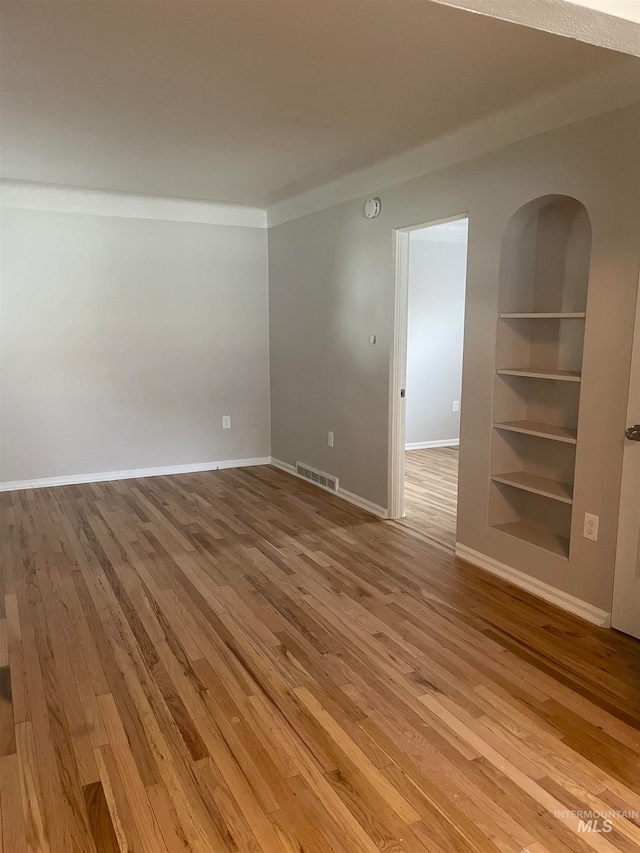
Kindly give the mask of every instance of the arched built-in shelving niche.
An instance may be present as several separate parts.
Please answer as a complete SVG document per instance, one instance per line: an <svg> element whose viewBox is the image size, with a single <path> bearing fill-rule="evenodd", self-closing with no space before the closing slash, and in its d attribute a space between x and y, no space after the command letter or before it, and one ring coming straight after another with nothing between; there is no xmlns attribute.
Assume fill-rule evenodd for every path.
<svg viewBox="0 0 640 853"><path fill-rule="evenodd" d="M591 246L591 227L587 211L579 201L565 196L547 196L524 205L511 218L503 235L500 270L492 444L490 522L494 528L560 555L568 557L582 364Z"/></svg>

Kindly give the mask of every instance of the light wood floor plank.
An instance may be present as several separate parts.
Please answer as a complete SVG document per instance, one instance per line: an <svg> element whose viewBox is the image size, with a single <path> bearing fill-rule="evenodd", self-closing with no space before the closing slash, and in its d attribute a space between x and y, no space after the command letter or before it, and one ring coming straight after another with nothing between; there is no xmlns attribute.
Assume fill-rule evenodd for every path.
<svg viewBox="0 0 640 853"><path fill-rule="evenodd" d="M407 518L386 523L274 468L264 467L0 494L0 830L4 853L366 853L583 853L640 850L640 644L611 630L598 629L454 558L457 450L442 448L407 453ZM577 812L617 810L610 833L586 832Z"/></svg>

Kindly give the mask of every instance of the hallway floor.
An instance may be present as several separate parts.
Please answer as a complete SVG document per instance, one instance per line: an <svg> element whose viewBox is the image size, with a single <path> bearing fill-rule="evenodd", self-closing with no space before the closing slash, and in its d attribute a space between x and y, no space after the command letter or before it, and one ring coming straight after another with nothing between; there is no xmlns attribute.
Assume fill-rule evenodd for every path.
<svg viewBox="0 0 640 853"><path fill-rule="evenodd" d="M455 547L457 501L458 447L441 447L407 451L405 465L405 518L399 522L447 551L453 551Z"/></svg>

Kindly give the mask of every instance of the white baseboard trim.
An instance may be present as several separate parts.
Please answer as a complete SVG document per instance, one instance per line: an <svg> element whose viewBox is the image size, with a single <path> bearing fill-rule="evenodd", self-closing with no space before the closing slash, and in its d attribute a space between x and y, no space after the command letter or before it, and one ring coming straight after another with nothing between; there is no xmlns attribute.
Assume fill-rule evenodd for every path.
<svg viewBox="0 0 640 853"><path fill-rule="evenodd" d="M389 514L387 509L380 506L349 491L339 487L337 494L338 496L352 504L380 518L385 519L389 519Z"/></svg>
<svg viewBox="0 0 640 853"><path fill-rule="evenodd" d="M442 447L452 447L459 446L459 439L443 439L443 440L409 443L405 444L405 451Z"/></svg>
<svg viewBox="0 0 640 853"><path fill-rule="evenodd" d="M317 487L330 494L334 494L346 501L364 510L377 517L385 519L389 518L388 510L351 492L340 487L336 493L331 492L321 487ZM271 464L275 467L300 479L305 482L310 483L307 479L298 475L295 466L272 457Z"/></svg>
<svg viewBox="0 0 640 853"><path fill-rule="evenodd" d="M272 456L270 464L275 467L281 470L294 476L298 476L296 470L295 466L273 457Z"/></svg>
<svg viewBox="0 0 640 853"><path fill-rule="evenodd" d="M609 627L611 614L548 584L472 549L460 543L456 543L455 550L456 556L505 580L520 588L594 624L601 627Z"/></svg>
<svg viewBox="0 0 640 853"><path fill-rule="evenodd" d="M212 471L223 469L245 467L270 464L272 457L257 457L232 460L227 460L151 468L76 475L69 475L31 480L0 482L0 492L92 483L178 474Z"/></svg>

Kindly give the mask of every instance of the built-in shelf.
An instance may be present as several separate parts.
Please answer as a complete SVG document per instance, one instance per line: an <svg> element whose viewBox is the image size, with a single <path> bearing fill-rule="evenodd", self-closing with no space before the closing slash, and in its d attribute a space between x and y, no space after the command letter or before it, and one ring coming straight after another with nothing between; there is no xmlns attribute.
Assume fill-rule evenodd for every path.
<svg viewBox="0 0 640 853"><path fill-rule="evenodd" d="M576 444L577 438L577 430L575 429L542 423L530 420L517 420L508 422L494 423L496 429L529 435L571 444Z"/></svg>
<svg viewBox="0 0 640 853"><path fill-rule="evenodd" d="M527 542L532 545L542 548L549 552L554 553L566 559L569 555L569 539L560 535L539 527L533 524L523 521L515 521L502 524L494 525L493 529Z"/></svg>
<svg viewBox="0 0 640 853"><path fill-rule="evenodd" d="M577 371L564 371L555 369L535 368L499 368L496 372L501 375L509 375L560 381L581 382L581 374Z"/></svg>
<svg viewBox="0 0 640 853"><path fill-rule="evenodd" d="M491 480L519 489L569 504L572 504L573 490L572 485L525 471L518 471L501 474L493 474Z"/></svg>
<svg viewBox="0 0 640 853"><path fill-rule="evenodd" d="M586 209L578 200L556 194L531 200L514 213L508 223L502 239L497 312L494 386L489 494L489 526L521 541L523 550L533 545L541 552L528 563L535 575L535 563L543 560L543 550L556 558L568 559L572 524L574 483L576 471L579 414L591 254L591 226Z"/></svg>
<svg viewBox="0 0 640 853"><path fill-rule="evenodd" d="M502 313L499 315L501 319L582 319L586 318L586 312L521 312L519 313Z"/></svg>

